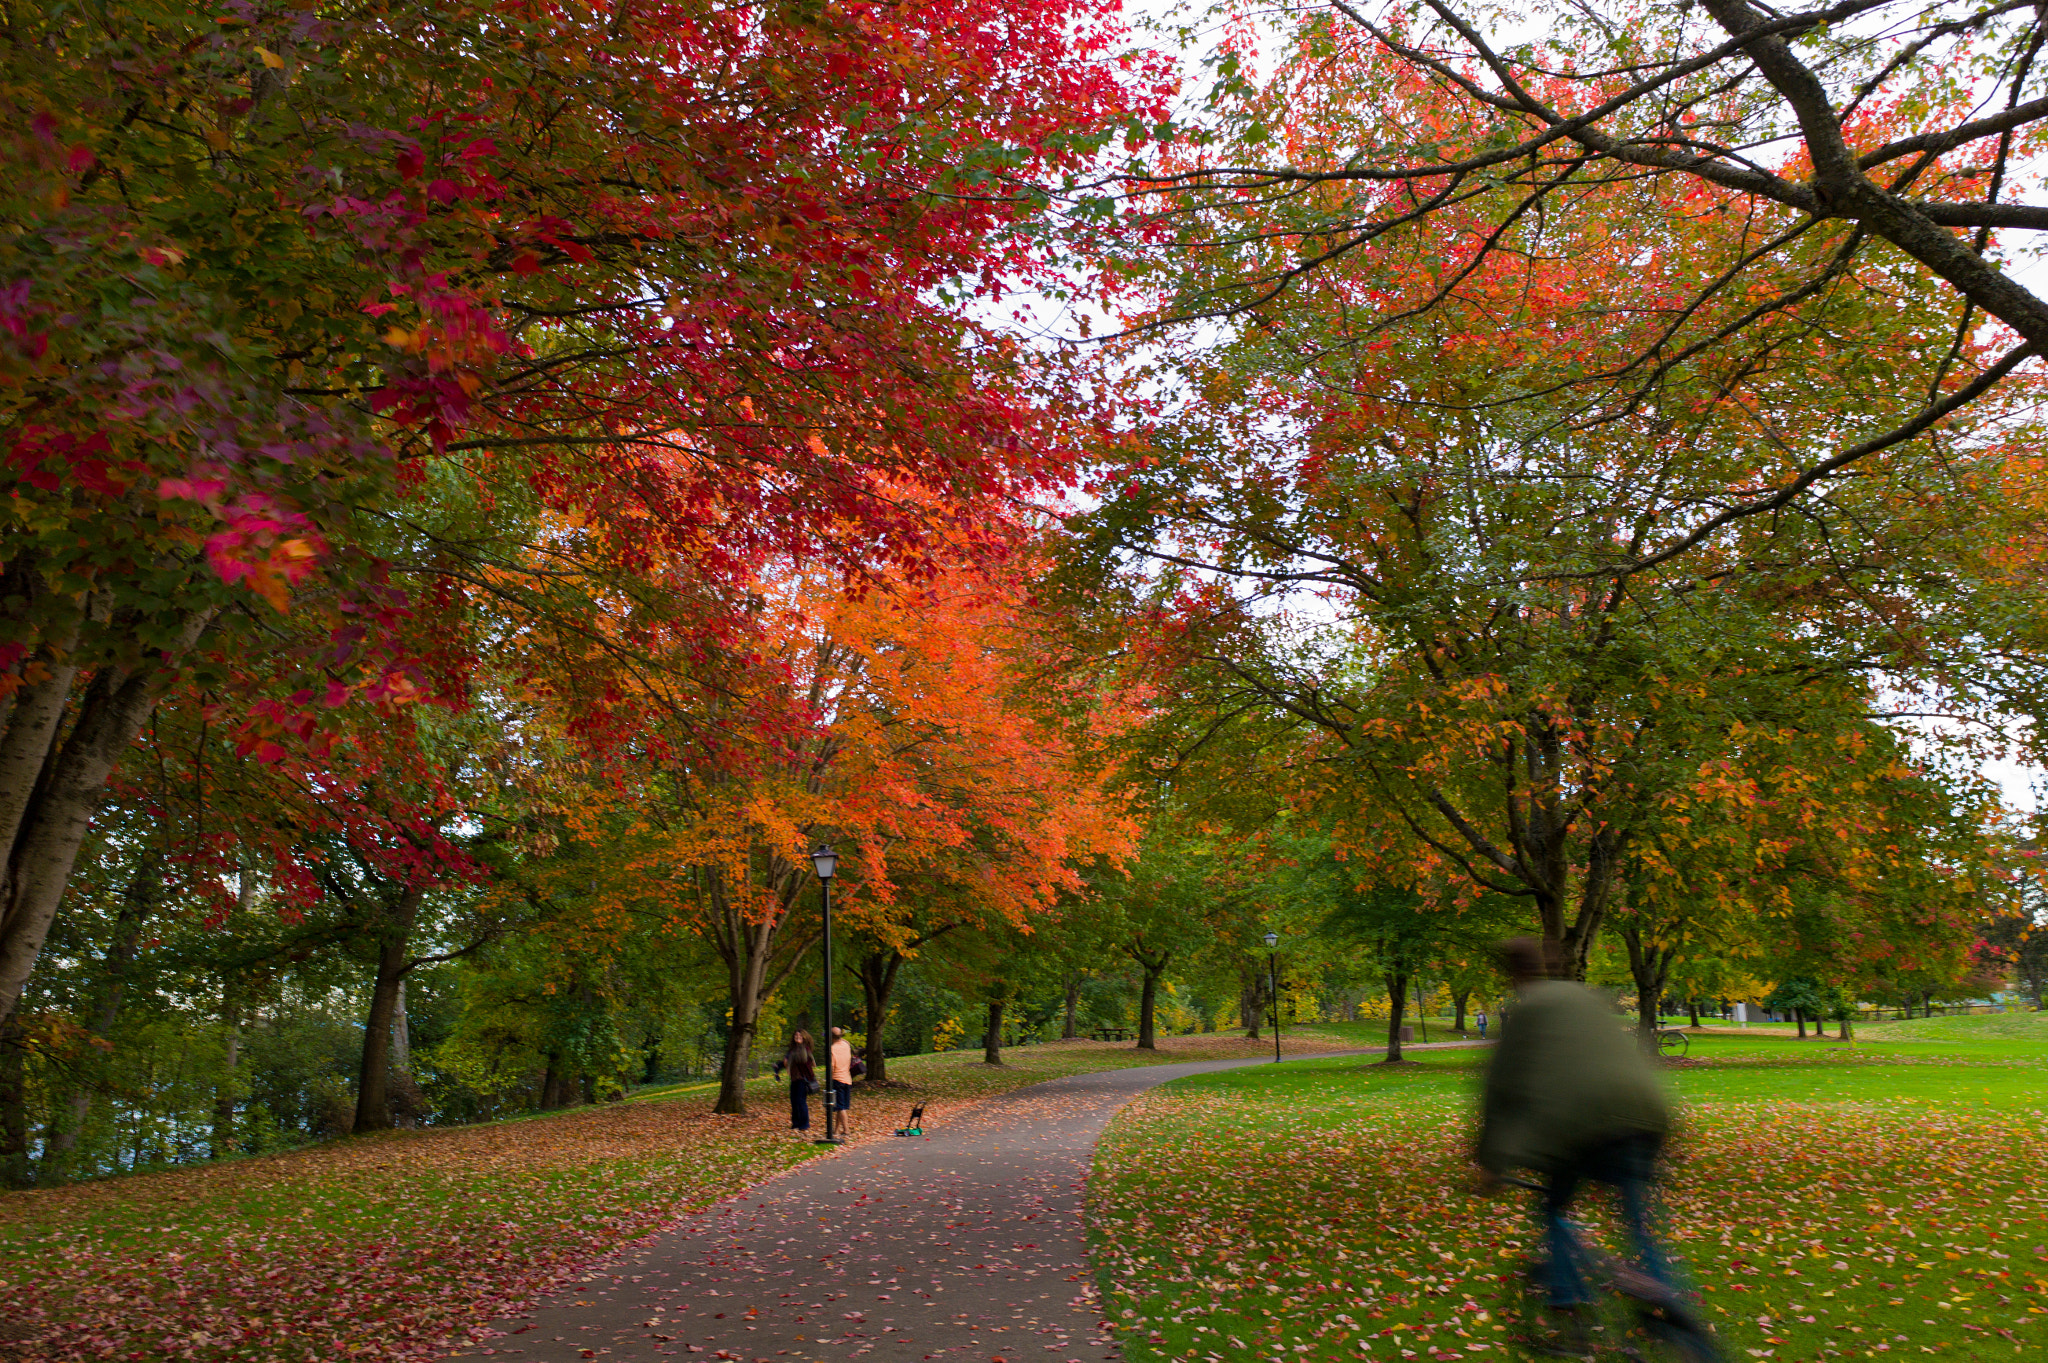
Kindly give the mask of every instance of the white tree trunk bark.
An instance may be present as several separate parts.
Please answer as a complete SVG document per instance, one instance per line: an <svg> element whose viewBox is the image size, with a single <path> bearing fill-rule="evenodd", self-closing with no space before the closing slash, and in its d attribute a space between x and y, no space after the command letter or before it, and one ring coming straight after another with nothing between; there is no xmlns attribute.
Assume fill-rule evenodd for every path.
<svg viewBox="0 0 2048 1363"><path fill-rule="evenodd" d="M141 731L153 709L178 676L180 663L218 614L211 610L193 615L172 645L156 652L157 666L135 671L106 668L96 674L79 701L76 720L61 741L41 698L18 697L0 744L0 798L0 835L7 835L4 878L0 878L0 1017L11 1016L33 971L109 775ZM42 760L32 764L25 757L40 741Z"/></svg>

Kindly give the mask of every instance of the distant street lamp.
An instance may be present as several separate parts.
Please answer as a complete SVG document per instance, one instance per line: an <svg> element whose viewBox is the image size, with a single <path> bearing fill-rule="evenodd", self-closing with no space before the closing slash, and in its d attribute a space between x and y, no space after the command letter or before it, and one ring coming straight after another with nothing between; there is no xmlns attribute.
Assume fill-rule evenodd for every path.
<svg viewBox="0 0 2048 1363"><path fill-rule="evenodd" d="M823 1088L825 1112L825 1135L820 1143L842 1144L842 1138L835 1134L835 1102L831 1084L832 1038L832 902L831 887L836 868L836 852L828 845L820 845L811 855L816 873L821 883L823 903L822 915L823 991L824 1024L821 1030L827 1079Z"/></svg>
<svg viewBox="0 0 2048 1363"><path fill-rule="evenodd" d="M1274 1039L1275 1063L1281 1063L1280 1001L1277 986L1277 947L1280 936L1275 932L1268 932L1263 939L1269 950L1269 984L1272 1000L1271 1020Z"/></svg>

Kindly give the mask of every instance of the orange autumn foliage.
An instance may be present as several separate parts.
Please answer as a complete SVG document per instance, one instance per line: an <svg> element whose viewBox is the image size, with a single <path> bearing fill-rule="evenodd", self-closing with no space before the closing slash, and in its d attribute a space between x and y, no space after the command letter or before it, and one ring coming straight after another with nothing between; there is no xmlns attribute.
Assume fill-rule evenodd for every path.
<svg viewBox="0 0 2048 1363"><path fill-rule="evenodd" d="M707 943L727 967L732 1009L721 1110L740 1110L739 1073L763 1004L818 938L811 847L829 841L840 854L834 911L842 927L890 941L921 894L942 886L949 902L1023 931L1079 885L1078 865L1127 853L1135 831L1088 754L1121 721L1119 710L1047 673L1017 570L959 571L850 594L840 578L790 568L754 583L754 621L744 649L715 650L695 641L627 670L597 648L561 652L532 685L555 706L562 729L602 673L612 733L633 732L627 741L585 746L570 763L578 779L554 800L562 834L602 865L580 933L655 919Z"/></svg>

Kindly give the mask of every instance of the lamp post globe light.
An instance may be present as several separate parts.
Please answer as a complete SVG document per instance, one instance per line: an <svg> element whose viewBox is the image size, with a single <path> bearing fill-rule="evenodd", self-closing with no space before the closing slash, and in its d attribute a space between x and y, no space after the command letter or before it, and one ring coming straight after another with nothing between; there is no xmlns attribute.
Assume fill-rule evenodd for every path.
<svg viewBox="0 0 2048 1363"><path fill-rule="evenodd" d="M1281 1063L1281 1044L1280 1003L1277 986L1277 946L1280 939L1278 933L1269 931L1263 938L1269 950L1269 984L1272 1001L1272 1028L1274 1040L1274 1063Z"/></svg>
<svg viewBox="0 0 2048 1363"><path fill-rule="evenodd" d="M822 901L823 1006L824 1022L821 1032L827 1080L824 1086L825 1134L819 1143L840 1144L843 1139L836 1134L834 1096L831 1088L832 1026L832 882L836 869L836 852L828 845L820 845L811 853L814 869L821 883Z"/></svg>

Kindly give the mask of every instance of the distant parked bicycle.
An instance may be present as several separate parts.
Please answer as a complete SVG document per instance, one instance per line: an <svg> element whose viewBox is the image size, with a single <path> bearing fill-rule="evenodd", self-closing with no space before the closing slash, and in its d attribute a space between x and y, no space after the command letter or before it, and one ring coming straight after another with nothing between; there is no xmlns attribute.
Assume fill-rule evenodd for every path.
<svg viewBox="0 0 2048 1363"><path fill-rule="evenodd" d="M1660 1055L1666 1058L1682 1058L1689 1052L1689 1033L1679 1029L1662 1029L1657 1032L1657 1048Z"/></svg>
<svg viewBox="0 0 2048 1363"><path fill-rule="evenodd" d="M1594 1299L1586 1307L1564 1312L1547 1305L1547 1264L1537 1256L1504 1277L1508 1299L1501 1314L1512 1344L1526 1354L1541 1357L1588 1360L1592 1363L1724 1363L1724 1358L1693 1301L1635 1267L1592 1245L1574 1231L1571 1236L1573 1252ZM1510 1176L1501 1181L1537 1193L1540 1220L1542 1185Z"/></svg>

